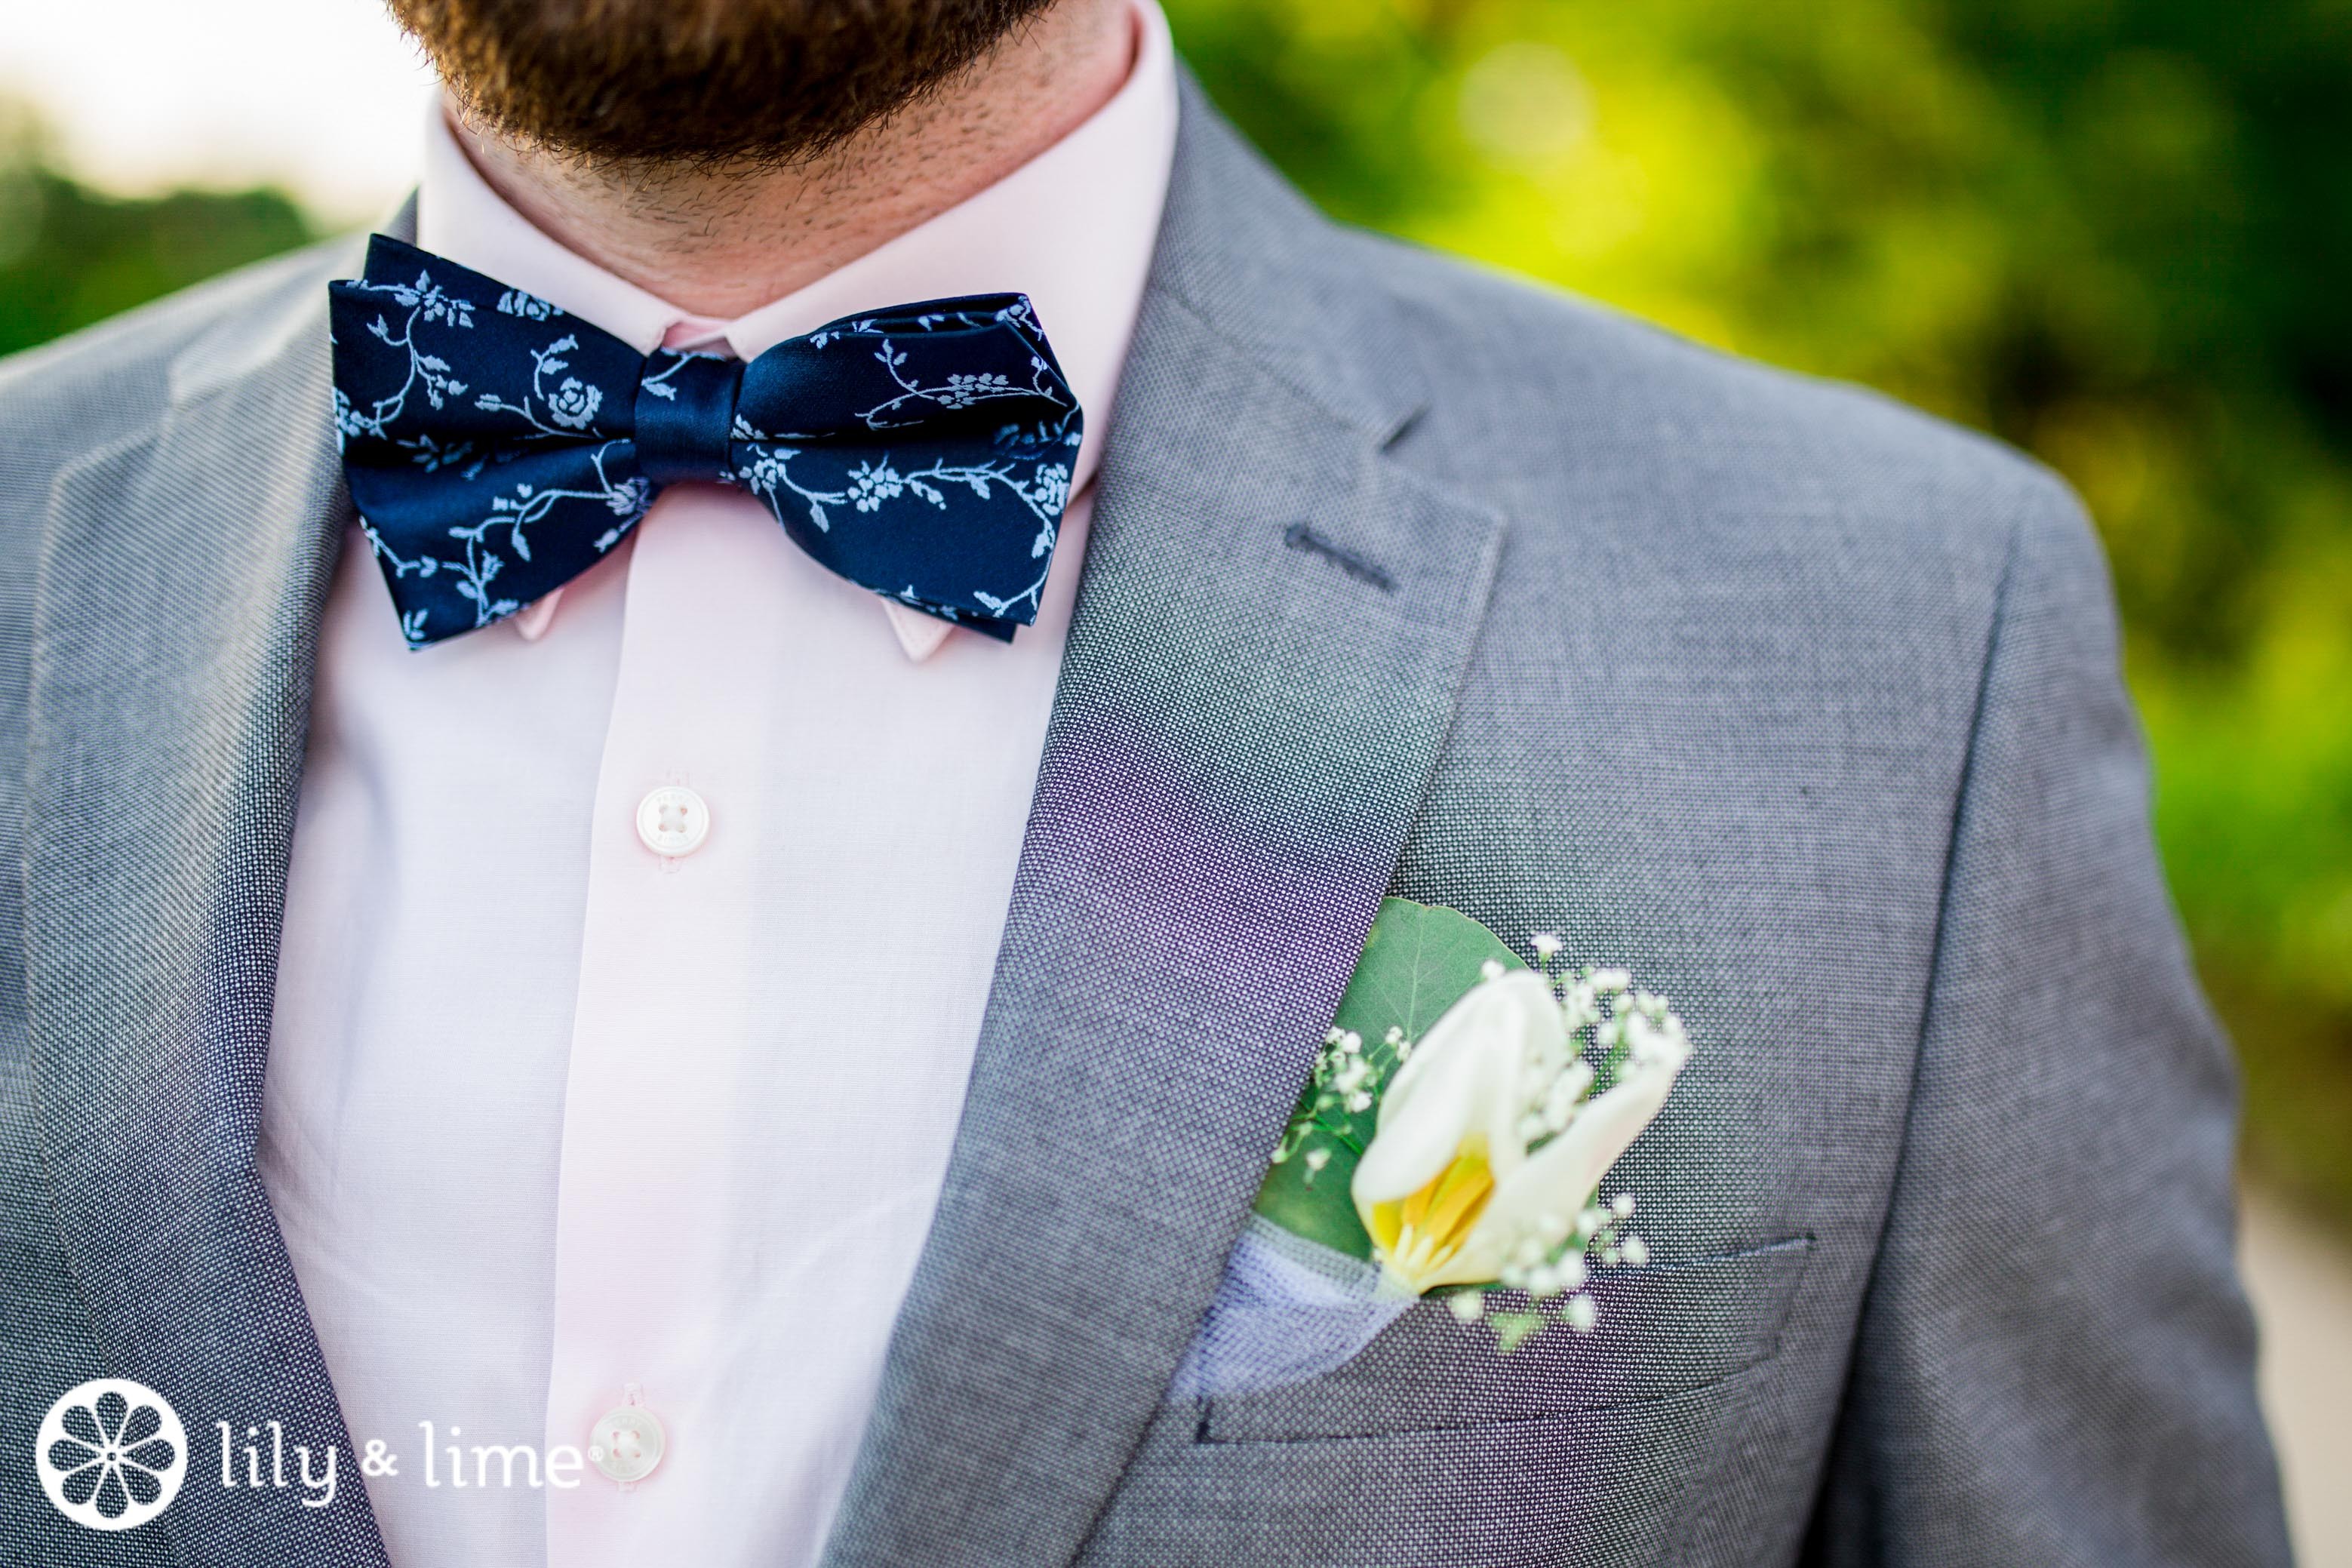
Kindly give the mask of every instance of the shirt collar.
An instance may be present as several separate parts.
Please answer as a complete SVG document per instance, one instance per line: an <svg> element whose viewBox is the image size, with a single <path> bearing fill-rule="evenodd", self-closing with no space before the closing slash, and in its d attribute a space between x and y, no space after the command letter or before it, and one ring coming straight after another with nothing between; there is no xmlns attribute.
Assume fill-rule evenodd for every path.
<svg viewBox="0 0 2352 1568"><path fill-rule="evenodd" d="M723 323L695 316L569 250L522 216L488 184L466 155L438 101L430 115L417 208L418 243L424 249L552 303L646 353L658 345L726 347L743 359L842 316L909 301L990 292L1027 293L1085 416L1084 439L1073 470L1072 495L1085 489L1098 465L1115 392L1138 316L1172 164L1179 102L1172 44L1157 0L1132 0L1139 42L1128 79L1109 101L1062 140L992 186L793 293ZM927 623L923 640L934 647L946 623ZM911 626L899 626L909 653L921 657ZM670 336L680 322L700 329L688 340Z"/></svg>

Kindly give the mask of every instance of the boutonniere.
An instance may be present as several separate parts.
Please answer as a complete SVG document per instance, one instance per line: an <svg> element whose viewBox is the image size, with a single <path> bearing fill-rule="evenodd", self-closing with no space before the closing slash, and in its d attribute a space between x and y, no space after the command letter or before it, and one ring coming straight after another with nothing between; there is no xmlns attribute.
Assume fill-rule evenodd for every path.
<svg viewBox="0 0 2352 1568"><path fill-rule="evenodd" d="M1286 1260L1336 1287L1353 1277L1393 1314L1421 1297L1443 1293L1463 1323L1486 1322L1506 1352L1554 1321L1577 1332L1593 1328L1598 1307L1585 1289L1595 1268L1646 1263L1647 1245L1632 1228L1633 1194L1603 1191L1608 1172L1658 1113L1692 1049L1684 1024L1663 997L1637 988L1625 970L1570 964L1558 938L1536 936L1532 965L1480 922L1453 910L1394 899L1385 900L1255 1203L1255 1231ZM1502 1310L1487 1299L1494 1287L1524 1291L1532 1310Z"/></svg>

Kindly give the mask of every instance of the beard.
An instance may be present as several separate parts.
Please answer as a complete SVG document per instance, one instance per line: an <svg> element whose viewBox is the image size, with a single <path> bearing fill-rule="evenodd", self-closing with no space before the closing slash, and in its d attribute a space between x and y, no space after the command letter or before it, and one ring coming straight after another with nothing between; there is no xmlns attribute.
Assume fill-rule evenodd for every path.
<svg viewBox="0 0 2352 1568"><path fill-rule="evenodd" d="M816 158L971 68L1054 0L388 0L395 18L425 47L467 119L502 137L593 164L653 164L732 167L792 164Z"/></svg>

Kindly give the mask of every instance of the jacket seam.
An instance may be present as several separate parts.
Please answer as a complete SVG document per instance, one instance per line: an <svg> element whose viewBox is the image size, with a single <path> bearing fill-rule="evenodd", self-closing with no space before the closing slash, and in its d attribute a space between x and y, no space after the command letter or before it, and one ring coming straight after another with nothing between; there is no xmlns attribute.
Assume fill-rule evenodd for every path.
<svg viewBox="0 0 2352 1568"><path fill-rule="evenodd" d="M1878 1282L1884 1250L1910 1159L1917 1114L1919 1076L1928 1034L1935 1020L1951 940L1949 922L1960 843L1978 784L1980 748L1994 671L2011 610L2011 596L2021 548L2024 520L2021 511L2011 519L1994 593L1949 821L1929 949L1930 958L1915 1037L1902 1122L1876 1231L1872 1239L1869 1273L1860 1297L1837 1408L1808 1525L1806 1552L1811 1552L1839 1449L1849 1429L1856 1367Z"/></svg>

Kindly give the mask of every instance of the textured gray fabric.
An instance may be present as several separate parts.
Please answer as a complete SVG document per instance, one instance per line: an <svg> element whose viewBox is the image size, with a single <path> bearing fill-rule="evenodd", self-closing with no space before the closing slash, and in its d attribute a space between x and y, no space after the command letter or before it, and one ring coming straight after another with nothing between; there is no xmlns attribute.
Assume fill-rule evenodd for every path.
<svg viewBox="0 0 2352 1568"><path fill-rule="evenodd" d="M982 1563L2284 1563L2276 1480L2252 1397L2250 1323L2231 1273L2231 1078L2157 877L2102 563L2063 488L2011 455L1874 398L1741 364L1591 308L1325 225L1188 93L1170 207L1112 437L1039 786L954 1158L826 1561L828 1568ZM341 1423L250 1158L316 620L344 515L328 443L321 284L352 258L331 250L261 270L0 369L0 832L14 875L0 884L0 1561L314 1565L383 1560L357 1488L323 1512L191 1485L163 1529L81 1536L38 1500L23 1439L58 1390L100 1370L153 1382L191 1421L289 1411L315 1444ZM1415 1307L1346 1367L1299 1384L1210 1402L1165 1398L1379 898L1387 889L1461 907L1517 940L1543 928L1673 994L1700 1048L1624 1169L1658 1265L1607 1279L1599 1333L1540 1336L1504 1361L1438 1306Z"/></svg>
<svg viewBox="0 0 2352 1568"><path fill-rule="evenodd" d="M29 1436L48 1404L89 1368L141 1380L169 1398L206 1453L214 1420L284 1422L288 1442L351 1448L254 1163L280 909L305 726L315 630L341 529L340 474L318 422L329 394L319 283L348 256L301 257L12 364L0 376L0 450L8 453L0 534L29 558L32 604L0 637L25 674L7 700L23 719L7 732L13 905L4 945L24 977L3 1003L11 1044L0 1121L6 1169L42 1172L1 1192L7 1300L5 1543L29 1563L382 1563L363 1491L346 1486L332 1510L301 1509L297 1492L225 1491L197 1476L158 1523L121 1536L94 1536L59 1519L33 1489Z"/></svg>

